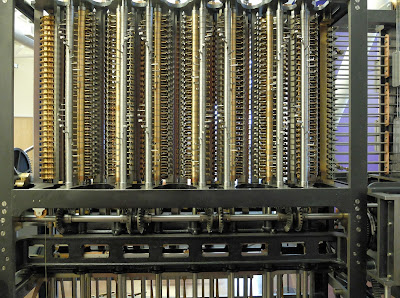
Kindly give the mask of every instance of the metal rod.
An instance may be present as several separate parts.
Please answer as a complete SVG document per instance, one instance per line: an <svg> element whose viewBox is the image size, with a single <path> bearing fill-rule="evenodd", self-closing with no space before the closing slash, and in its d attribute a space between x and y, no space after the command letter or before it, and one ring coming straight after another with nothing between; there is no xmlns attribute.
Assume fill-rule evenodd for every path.
<svg viewBox="0 0 400 298"><path fill-rule="evenodd" d="M302 281L302 296L303 298L307 298L308 296L308 273L307 271L303 271L301 275Z"/></svg>
<svg viewBox="0 0 400 298"><path fill-rule="evenodd" d="M209 297L214 297L214 280L215 279L211 278L209 280ZM178 297L180 296L175 296Z"/></svg>
<svg viewBox="0 0 400 298"><path fill-rule="evenodd" d="M309 276L310 280L309 285L309 295L310 297L314 297L315 293L315 273L312 271L310 271Z"/></svg>
<svg viewBox="0 0 400 298"><path fill-rule="evenodd" d="M110 277L107 277L106 282L106 288L107 294L107 298L111 298L112 294L112 281Z"/></svg>
<svg viewBox="0 0 400 298"><path fill-rule="evenodd" d="M127 297L126 280L126 275L124 274L118 274L117 281L117 289L118 297Z"/></svg>
<svg viewBox="0 0 400 298"><path fill-rule="evenodd" d="M64 127L65 135L65 184L67 189L71 188L73 184L73 166L72 147L73 125L73 103L72 66L73 47L74 39L73 35L74 17L74 13L73 0L70 0L67 5L66 16L66 38L65 63L65 129Z"/></svg>
<svg viewBox="0 0 400 298"><path fill-rule="evenodd" d="M146 298L146 278L144 277L142 277L141 282L141 298ZM178 295L177 297L179 297Z"/></svg>
<svg viewBox="0 0 400 298"><path fill-rule="evenodd" d="M230 66L231 60L231 13L230 2L226 0L225 5L225 34L224 57L224 189L227 189L231 187L231 183L230 179L231 175L230 166L231 168L230 157L230 153L231 148L230 144L231 140L231 88L230 84L231 80L231 64Z"/></svg>
<svg viewBox="0 0 400 298"><path fill-rule="evenodd" d="M156 288L156 298L162 298L162 278L161 273L157 273L156 276L156 281L155 279L156 286L155 284ZM124 295L123 297L125 297Z"/></svg>
<svg viewBox="0 0 400 298"><path fill-rule="evenodd" d="M281 0L277 2L276 21L276 36L277 56L276 93L277 91L276 108L276 174L277 186L278 188L283 186L283 139L282 135L283 121L283 114L284 86L283 81L284 69L283 71L284 63L284 58L283 54L284 50L283 45L283 13Z"/></svg>
<svg viewBox="0 0 400 298"><path fill-rule="evenodd" d="M152 2L153 1L149 0L146 7L146 35L145 58L145 189L152 189L152 78L151 67L152 45L153 32L152 27Z"/></svg>
<svg viewBox="0 0 400 298"><path fill-rule="evenodd" d="M72 281L72 297L75 298L77 297L77 278L73 278Z"/></svg>
<svg viewBox="0 0 400 298"><path fill-rule="evenodd" d="M68 223L77 222L75 223L90 222L92 223L97 222L115 222L126 223L131 217L124 215L65 215L63 218L64 222ZM192 215L147 215L143 216L143 221L147 223L162 222L207 222L208 216L206 215L194 214ZM247 214L225 215L223 217L224 221L229 222L261 221L284 221L288 218L283 214L280 213L276 214ZM304 214L304 218L308 220L320 220L343 219L348 217L348 213L311 213L307 214ZM53 216L37 217L33 215L26 216L21 216L15 220L19 222L55 222L57 217Z"/></svg>
<svg viewBox="0 0 400 298"><path fill-rule="evenodd" d="M181 278L177 277L175 279L175 297L180 297L180 279ZM210 297L212 297L211 295Z"/></svg>
<svg viewBox="0 0 400 298"><path fill-rule="evenodd" d="M301 274L297 273L296 276L296 298L301 298Z"/></svg>
<svg viewBox="0 0 400 298"><path fill-rule="evenodd" d="M120 9L120 44L119 46L121 51L120 82L120 95L119 110L120 114L119 133L119 189L126 189L127 171L127 66L127 45L126 41L127 31L127 9L126 0L122 0L122 3Z"/></svg>
<svg viewBox="0 0 400 298"><path fill-rule="evenodd" d="M198 296L198 275L197 273L193 273L192 276L192 296L193 298L197 298Z"/></svg>
<svg viewBox="0 0 400 298"><path fill-rule="evenodd" d="M192 138L191 151L192 156L191 161L192 175L191 180L193 184L198 184L199 158L199 88L199 60L198 62L199 54L198 52L199 48L199 27L198 12L195 4L192 10L192 118L192 126L191 124L192 131L191 140Z"/></svg>
<svg viewBox="0 0 400 298"><path fill-rule="evenodd" d="M235 286L234 282L235 276L234 272L230 272L228 276L228 298L234 298L234 294Z"/></svg>
<svg viewBox="0 0 400 298"><path fill-rule="evenodd" d="M248 297L248 276L244 276L243 279L243 297L246 298Z"/></svg>
<svg viewBox="0 0 400 298"><path fill-rule="evenodd" d="M266 181L269 185L272 179L273 173L272 168L274 156L273 155L273 108L274 104L273 91L274 86L273 85L274 67L273 63L274 57L273 52L273 16L272 11L270 6L268 6L266 14L267 30L267 82L266 80L267 87L267 91L266 98L267 102L266 111L267 132L266 141Z"/></svg>
<svg viewBox="0 0 400 298"><path fill-rule="evenodd" d="M206 35L206 12L205 1L201 0L200 4L199 19L199 73L200 71L199 78L199 127L200 131L199 140L199 188L203 190L206 186L206 45L205 41Z"/></svg>
<svg viewBox="0 0 400 298"><path fill-rule="evenodd" d="M301 178L300 187L308 187L309 159L309 113L309 75L308 71L309 69L308 65L309 61L309 14L307 5L303 0L301 8L301 34L302 38L301 45L301 122L302 120L301 127Z"/></svg>
<svg viewBox="0 0 400 298"><path fill-rule="evenodd" d="M279 298L283 297L283 283L282 274L277 274L277 297Z"/></svg>
<svg viewBox="0 0 400 298"><path fill-rule="evenodd" d="M392 297L391 292L391 286L389 285L385 285L384 288L384 298L390 298ZM400 10L399 8L398 10Z"/></svg>
<svg viewBox="0 0 400 298"><path fill-rule="evenodd" d="M268 271L266 272L264 272L262 276L262 297L265 298L273 298L274 294L273 293L274 288L273 287L273 283L272 272Z"/></svg>

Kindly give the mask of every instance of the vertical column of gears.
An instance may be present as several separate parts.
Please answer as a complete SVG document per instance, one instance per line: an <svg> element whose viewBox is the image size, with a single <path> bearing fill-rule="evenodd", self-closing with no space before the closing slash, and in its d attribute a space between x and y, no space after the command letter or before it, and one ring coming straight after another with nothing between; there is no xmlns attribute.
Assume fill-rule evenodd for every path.
<svg viewBox="0 0 400 298"><path fill-rule="evenodd" d="M135 61L135 22L133 13L129 11L127 22L127 177L127 181L133 181L134 177L135 169L135 119L136 121L135 112L135 92L136 88L135 83L136 83L135 76L135 70L136 66Z"/></svg>
<svg viewBox="0 0 400 298"><path fill-rule="evenodd" d="M74 172L77 178L78 184L81 184L85 179L85 21L86 11L85 7L80 6L78 9L78 13L75 19L74 28L74 60L75 66L73 74L74 78L73 80L74 84L74 117L75 121L73 141L74 151L74 165L75 170Z"/></svg>
<svg viewBox="0 0 400 298"><path fill-rule="evenodd" d="M294 111L292 115L295 116L291 119L295 124L294 137L294 141L295 173L295 177L296 181L300 181L301 177L301 127L302 123L301 112L301 41L301 25L300 18L297 14L293 18L292 38L294 42L294 71L293 76L295 91L295 97L294 104L292 107Z"/></svg>
<svg viewBox="0 0 400 298"><path fill-rule="evenodd" d="M320 98L319 89L319 25L317 17L315 15L310 21L310 41L309 54L310 52L309 61L309 101L310 106L309 109L309 156L309 161L310 165L309 170L309 180L316 180L319 169L319 140L320 138L319 121L320 116L319 109L320 104L319 99Z"/></svg>
<svg viewBox="0 0 400 298"><path fill-rule="evenodd" d="M214 182L216 175L216 137L215 114L215 109L216 101L215 103L216 85L216 50L215 46L216 36L216 25L213 20L213 16L211 14L207 14L206 19L206 89L206 143L207 147L206 154L206 179L209 183Z"/></svg>
<svg viewBox="0 0 400 298"><path fill-rule="evenodd" d="M223 106L224 100L224 32L224 15L221 10L217 15L216 34L215 43L216 41L216 92L215 105L216 109L215 113L214 124L216 128L216 171L215 176L218 183L222 183L223 180L224 166L224 110Z"/></svg>
<svg viewBox="0 0 400 298"><path fill-rule="evenodd" d="M260 114L259 104L261 88L260 77L260 54L262 50L260 48L261 45L260 40L260 30L261 18L258 17L258 14L252 14L251 39L251 79L252 83L251 92L251 118L250 127L251 141L250 154L251 158L250 162L251 168L251 183L258 183L259 169L260 164L259 161L260 139L259 133L260 127Z"/></svg>
<svg viewBox="0 0 400 298"><path fill-rule="evenodd" d="M116 169L115 165L116 159L116 85L116 20L116 15L107 12L106 35L105 66L105 163L105 173L106 177L110 182L115 179Z"/></svg>
<svg viewBox="0 0 400 298"><path fill-rule="evenodd" d="M335 42L335 27L328 27L326 39L327 47L326 56L327 54L327 83L326 100L327 104L326 111L327 116L326 119L326 124L321 122L321 125L326 125L326 140L325 144L326 152L326 156L322 156L321 158L327 158L327 173L326 178L329 180L333 180L336 166L335 161L335 133L336 129L335 120L335 88L336 72L335 55L336 51Z"/></svg>
<svg viewBox="0 0 400 298"><path fill-rule="evenodd" d="M257 182L266 180L267 172L267 149L266 145L267 141L267 131L269 127L269 123L267 123L267 104L270 105L267 103L268 85L268 56L272 54L268 52L268 46L267 25L267 21L265 17L261 17L263 18L259 18L259 24L258 39L259 45L257 50L258 52L259 66L258 64L259 74L259 82L258 115L259 120L258 125L258 141L259 145L258 154L258 173ZM270 110L272 108L269 106Z"/></svg>
<svg viewBox="0 0 400 298"><path fill-rule="evenodd" d="M180 132L180 178L185 179L191 179L192 175L192 160L191 148L192 116L192 69L192 16L188 15L182 11L180 23L180 52L181 56L180 67Z"/></svg>
<svg viewBox="0 0 400 298"><path fill-rule="evenodd" d="M135 152L140 152L137 156L136 161L137 167L139 171L138 179L144 181L145 171L145 110L145 45L146 42L144 38L140 38L140 39L135 41L139 43L140 53L138 59L139 68L136 70L139 74L139 91L135 101L136 112L137 122L137 127L136 132L137 136L135 140L138 146L136 148ZM145 35L145 26L146 22L144 16L139 23L139 33L144 37Z"/></svg>
<svg viewBox="0 0 400 298"><path fill-rule="evenodd" d="M39 140L40 150L39 154L40 158L40 178L46 181L53 181L55 174L54 139L54 29L54 16L45 16L41 18L40 25L40 81L39 124L40 135Z"/></svg>
<svg viewBox="0 0 400 298"><path fill-rule="evenodd" d="M102 124L100 122L100 111L99 84L100 80L97 62L99 58L98 49L98 27L95 12L87 12L85 18L85 42L84 65L84 156L84 180L95 179L99 172L100 148L101 144L100 139L100 128Z"/></svg>
<svg viewBox="0 0 400 298"><path fill-rule="evenodd" d="M283 130L282 134L283 144L283 179L288 179L289 167L289 159L290 127L290 71L289 59L290 43L290 36L291 32L289 27L283 27L283 33L284 45L282 54L283 62L283 118ZM276 131L276 123L274 120L274 131ZM276 47L274 47L274 48L276 52Z"/></svg>
<svg viewBox="0 0 400 298"><path fill-rule="evenodd" d="M235 71L235 117L235 150L233 159L235 163L235 179L242 180L245 171L247 171L246 166L244 163L244 155L245 141L244 128L245 124L244 120L245 118L244 103L246 99L245 96L245 81L247 77L245 71L245 65L246 61L245 54L244 17L246 16L242 15L236 16L236 32L235 36L236 42Z"/></svg>
<svg viewBox="0 0 400 298"><path fill-rule="evenodd" d="M161 179L161 114L160 116L161 108L161 93L160 80L161 58L161 46L160 42L161 36L161 11L159 7L156 7L154 11L153 24L153 68L152 66L153 74L153 86L152 90L153 94L153 174L153 178L156 186L160 183Z"/></svg>
<svg viewBox="0 0 400 298"><path fill-rule="evenodd" d="M160 106L161 104L160 119L161 126L160 141L160 171L161 179L168 179L169 177L173 178L173 145L174 129L173 125L174 117L174 98L173 94L174 90L174 81L172 47L172 24L171 13L161 15L161 35L160 46L161 50L160 65Z"/></svg>

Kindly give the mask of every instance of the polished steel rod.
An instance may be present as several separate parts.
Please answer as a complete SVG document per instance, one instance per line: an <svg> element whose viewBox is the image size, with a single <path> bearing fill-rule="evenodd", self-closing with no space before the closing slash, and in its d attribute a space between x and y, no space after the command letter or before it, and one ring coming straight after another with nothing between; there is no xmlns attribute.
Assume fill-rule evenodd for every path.
<svg viewBox="0 0 400 298"><path fill-rule="evenodd" d="M302 38L301 45L301 122L301 176L300 187L308 187L309 159L309 106L310 102L309 97L309 69L308 65L309 61L309 14L306 2L303 0L301 8L301 34Z"/></svg>
<svg viewBox="0 0 400 298"><path fill-rule="evenodd" d="M231 163L230 159L231 151L230 153L231 147L230 145L231 141L231 85L230 87L231 79L231 17L231 13L230 2L226 0L225 5L225 35L224 58L224 189L227 189L231 187L231 180L230 182L231 174Z"/></svg>
<svg viewBox="0 0 400 298"><path fill-rule="evenodd" d="M70 0L67 5L66 14L66 38L65 63L65 125L64 129L65 133L65 184L67 189L70 189L73 185L73 150L72 146L73 128L73 84L72 59L74 51L73 45L74 43L74 11L73 0Z"/></svg>
<svg viewBox="0 0 400 298"><path fill-rule="evenodd" d="M199 188L202 189L206 188L206 11L207 13L206 7L205 0L201 0L200 4L199 19L199 40L199 70L200 74L199 81L199 126L200 130L199 141Z"/></svg>
<svg viewBox="0 0 400 298"><path fill-rule="evenodd" d="M283 127L283 113L284 85L283 83L284 69L283 29L284 24L283 21L283 10L281 1L277 1L276 22L276 36L277 58L277 67L276 90L277 94L276 105L276 173L277 187L283 187L283 137L282 133Z"/></svg>
<svg viewBox="0 0 400 298"><path fill-rule="evenodd" d="M148 0L146 8L146 35L145 58L145 189L152 189L152 69L151 61L152 51L152 43L153 33L152 26L153 22L152 11L152 1Z"/></svg>

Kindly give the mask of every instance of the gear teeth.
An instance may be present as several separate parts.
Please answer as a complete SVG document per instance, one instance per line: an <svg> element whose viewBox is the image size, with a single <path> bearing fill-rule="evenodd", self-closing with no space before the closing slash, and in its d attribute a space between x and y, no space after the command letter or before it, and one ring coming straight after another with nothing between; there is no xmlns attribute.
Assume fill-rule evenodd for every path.
<svg viewBox="0 0 400 298"><path fill-rule="evenodd" d="M213 224L214 218L214 210L212 208L208 208L206 209L207 221L207 231L208 233L212 233Z"/></svg>
<svg viewBox="0 0 400 298"><path fill-rule="evenodd" d="M295 230L296 232L300 232L302 230L304 221L304 217L303 212L301 208L298 208L297 211L297 216L296 221L297 219Z"/></svg>
<svg viewBox="0 0 400 298"><path fill-rule="evenodd" d="M224 229L224 217L223 208L219 207L221 208L218 208L218 229L219 233L223 233Z"/></svg>
<svg viewBox="0 0 400 298"><path fill-rule="evenodd" d="M141 208L138 208L137 211L137 219L136 217L137 228L140 234L143 234L145 230L145 228L143 218L145 214L145 210Z"/></svg>

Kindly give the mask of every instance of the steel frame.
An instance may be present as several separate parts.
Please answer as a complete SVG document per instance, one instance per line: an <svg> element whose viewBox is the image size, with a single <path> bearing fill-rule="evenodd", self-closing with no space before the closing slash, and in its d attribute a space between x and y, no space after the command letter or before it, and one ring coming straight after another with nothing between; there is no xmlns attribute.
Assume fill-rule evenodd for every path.
<svg viewBox="0 0 400 298"><path fill-rule="evenodd" d="M0 235L0 292L3 297L15 297L15 272L21 261L17 261L16 249L24 240L16 242L13 218L20 215L22 211L32 207L58 208L107 207L119 208L190 207L219 207L270 206L334 206L339 208L341 212L349 213L349 219L347 235L347 251L344 255L347 267L347 290L343 295L347 297L362 297L365 293L366 271L366 232L367 186L367 32L368 28L367 15L367 1L352 0L348 1L350 69L350 161L349 186L344 188L306 189L220 190L165 190L159 193L160 190L53 190L38 189L28 190L13 190L13 50L14 14L15 0L2 0L0 4L0 73L0 88L2 95L0 114L1 127L0 132L0 154L1 158L0 179L0 200L1 204ZM335 0L331 2L343 3L343 0ZM35 22L39 19L35 13ZM74 265L80 268L80 263ZM131 266L137 265L132 261Z"/></svg>

